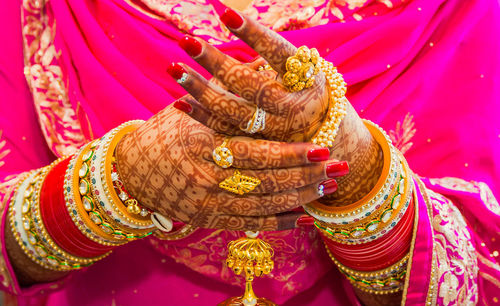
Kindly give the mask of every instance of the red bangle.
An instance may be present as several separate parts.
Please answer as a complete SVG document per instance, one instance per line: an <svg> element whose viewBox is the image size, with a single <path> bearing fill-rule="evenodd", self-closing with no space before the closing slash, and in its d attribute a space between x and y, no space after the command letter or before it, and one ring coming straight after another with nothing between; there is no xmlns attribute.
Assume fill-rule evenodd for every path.
<svg viewBox="0 0 500 306"><path fill-rule="evenodd" d="M101 256L113 248L112 246L105 246L91 240L81 233L77 226L73 222L67 210L64 197L64 192L63 187L65 174L70 158L67 158L56 165L47 175L42 186L40 200L40 209L41 217L48 233L57 245L67 252L75 256L89 258Z"/></svg>
<svg viewBox="0 0 500 306"><path fill-rule="evenodd" d="M415 213L413 201L411 201L408 209L402 219L389 234L369 243L354 245L341 244L330 239L322 233L321 234L328 248L337 261L349 268L360 271L374 271L383 269L395 263L404 257L409 252Z"/></svg>

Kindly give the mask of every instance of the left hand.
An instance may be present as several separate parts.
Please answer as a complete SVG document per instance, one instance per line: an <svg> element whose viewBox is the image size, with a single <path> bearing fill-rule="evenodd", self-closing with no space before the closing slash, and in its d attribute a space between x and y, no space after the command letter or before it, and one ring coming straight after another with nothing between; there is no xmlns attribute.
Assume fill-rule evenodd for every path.
<svg viewBox="0 0 500 306"><path fill-rule="evenodd" d="M241 135L241 129L245 128L258 106L266 111L266 128L258 135L265 139L287 141L309 141L321 125L328 107L328 96L325 77L321 71L315 77L315 83L312 87L296 92L289 92L282 84L281 79L286 71L285 66L287 58L295 54L298 49L281 36L250 18L241 15L229 9L221 18L235 35L240 38L261 55L278 74L276 80L269 77L269 73L256 70L252 65L244 64L225 54L209 44L199 39L187 36L180 41L181 47L218 80L222 83L222 87L207 80L186 64L172 64L168 72L178 80L185 72L188 76L181 84L195 99L186 99L183 103L190 103L188 114L196 120L221 133L232 135ZM229 27L240 23L240 27L234 28Z"/></svg>

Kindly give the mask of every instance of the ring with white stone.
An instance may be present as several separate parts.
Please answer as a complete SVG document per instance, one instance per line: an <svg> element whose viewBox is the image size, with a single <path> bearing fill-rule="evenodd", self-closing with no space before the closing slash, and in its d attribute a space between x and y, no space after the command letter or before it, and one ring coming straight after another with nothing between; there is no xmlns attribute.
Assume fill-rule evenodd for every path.
<svg viewBox="0 0 500 306"><path fill-rule="evenodd" d="M223 168L229 168L233 163L233 159L234 161L233 155L231 151L227 146L230 138L226 137L221 145L217 147L213 150L212 156L215 163L219 166Z"/></svg>
<svg viewBox="0 0 500 306"><path fill-rule="evenodd" d="M324 195L324 186L325 185L322 184L318 185L318 187L317 192L320 197L323 197Z"/></svg>
<svg viewBox="0 0 500 306"><path fill-rule="evenodd" d="M261 108L257 107L255 112L252 117L248 122L246 128L241 130L247 133L252 134L259 132L260 132L265 129L266 117L266 111Z"/></svg>

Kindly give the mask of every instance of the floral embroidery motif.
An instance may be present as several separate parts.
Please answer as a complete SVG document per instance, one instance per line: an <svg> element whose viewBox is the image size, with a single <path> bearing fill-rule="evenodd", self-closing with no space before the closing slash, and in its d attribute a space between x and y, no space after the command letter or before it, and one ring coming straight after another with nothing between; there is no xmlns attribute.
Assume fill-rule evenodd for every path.
<svg viewBox="0 0 500 306"><path fill-rule="evenodd" d="M70 103L64 82L62 72L58 62L58 54L53 43L55 32L55 21L50 19L45 12L45 0L24 0L21 8L22 14L22 32L24 45L25 67L25 76L32 92L35 106L42 129L43 134L51 150L58 156L69 155L75 152L77 148L85 143L84 135L78 118Z"/></svg>
<svg viewBox="0 0 500 306"><path fill-rule="evenodd" d="M243 286L244 278L237 276L228 269L225 263L228 242L237 239L242 236L243 232L219 230L205 230L206 235L186 238L187 241L162 241L158 239L150 239L153 246L161 252L173 258L176 262L181 263L196 271L205 275L215 277L233 285ZM321 239L315 230L308 231L296 229L287 231L275 232L265 232L260 234L260 238L271 244L275 252L275 268L269 276L275 280L282 283L282 294L296 293L305 287L303 283L294 279L295 275L306 269L308 263L314 260L313 257L319 254Z"/></svg>
<svg viewBox="0 0 500 306"><path fill-rule="evenodd" d="M497 200L489 186L486 183L482 182L474 182L474 183L477 187L479 190L481 199L489 209L493 212L498 215L500 215L500 206Z"/></svg>
<svg viewBox="0 0 500 306"><path fill-rule="evenodd" d="M446 177L442 178L433 178L429 179L432 185L440 185L445 188L457 191L469 192L472 193L478 193L479 189L477 188L473 182L470 182L459 178L453 177Z"/></svg>
<svg viewBox="0 0 500 306"><path fill-rule="evenodd" d="M0 141L0 167L4 165L5 163L2 159L11 152L10 151L9 149L4 149L5 145L6 145L6 141L4 140L2 141ZM2 132L2 131L0 131L0 138L1 140Z"/></svg>
<svg viewBox="0 0 500 306"><path fill-rule="evenodd" d="M332 21L339 21L351 16L356 20L363 20L363 15L359 10L369 5L367 0L254 0L252 4L247 6L242 12L256 19L263 24L276 31L287 31L308 28L314 26L326 24ZM145 6L163 18L173 23L178 29L187 33L201 37L213 44L219 44L236 39L221 23L214 9L209 0L188 0L184 1L170 0L140 0ZM372 10L375 5L380 11L392 9L395 1L387 0L380 0L370 4ZM242 9L226 0L226 5L232 5L236 9ZM148 15L150 14L132 4L130 5ZM237 2L237 6L243 6Z"/></svg>
<svg viewBox="0 0 500 306"><path fill-rule="evenodd" d="M405 117L402 123L399 121L397 122L395 130L390 130L389 133L390 138L397 149L398 149L404 154L414 145L411 141L417 131L414 127L415 123L413 121L413 116L409 112Z"/></svg>
<svg viewBox="0 0 500 306"><path fill-rule="evenodd" d="M476 303L478 300L478 289L477 285L478 267L476 252L471 240L471 236L468 230L468 227L462 215L449 199L439 194L429 190L429 194L434 208L432 223L435 235L434 242L434 247L436 252L438 264L437 276L439 281L438 286L439 299L438 304L448 305Z"/></svg>

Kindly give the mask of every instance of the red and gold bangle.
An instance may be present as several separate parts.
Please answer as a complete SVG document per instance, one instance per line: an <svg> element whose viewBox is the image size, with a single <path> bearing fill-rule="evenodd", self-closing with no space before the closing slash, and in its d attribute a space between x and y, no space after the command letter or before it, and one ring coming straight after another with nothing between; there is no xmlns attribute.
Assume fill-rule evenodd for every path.
<svg viewBox="0 0 500 306"><path fill-rule="evenodd" d="M81 233L72 220L65 206L63 187L65 175L69 159L57 165L48 175L42 187L40 206L41 217L48 233L57 245L67 252L75 256L89 259L82 261L87 262L99 260L108 254L112 247L99 244L91 240Z"/></svg>
<svg viewBox="0 0 500 306"><path fill-rule="evenodd" d="M325 243L334 257L343 265L359 271L369 271L381 269L393 264L399 260L409 251L414 218L414 207L413 202L402 220L390 234L372 242L366 244L354 245L347 245L336 242L330 239L328 234L321 233Z"/></svg>

